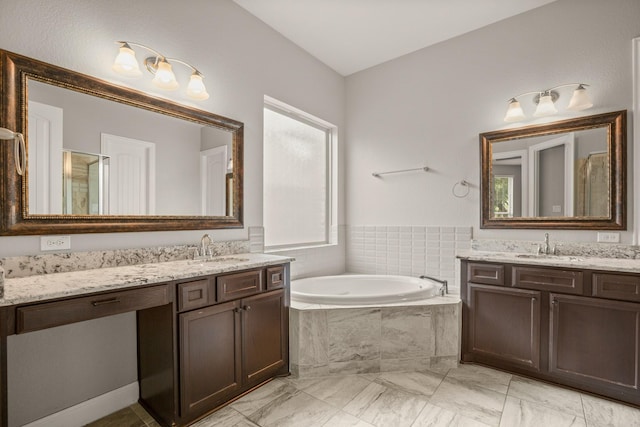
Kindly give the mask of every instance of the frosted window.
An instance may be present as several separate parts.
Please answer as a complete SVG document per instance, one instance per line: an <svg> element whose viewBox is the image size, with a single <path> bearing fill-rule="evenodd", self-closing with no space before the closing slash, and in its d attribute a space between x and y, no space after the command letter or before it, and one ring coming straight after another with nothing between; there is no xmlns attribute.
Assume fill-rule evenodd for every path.
<svg viewBox="0 0 640 427"><path fill-rule="evenodd" d="M264 211L265 245L269 248L324 243L328 241L329 214L330 162L330 130L284 112L276 111L270 106L264 108Z"/></svg>

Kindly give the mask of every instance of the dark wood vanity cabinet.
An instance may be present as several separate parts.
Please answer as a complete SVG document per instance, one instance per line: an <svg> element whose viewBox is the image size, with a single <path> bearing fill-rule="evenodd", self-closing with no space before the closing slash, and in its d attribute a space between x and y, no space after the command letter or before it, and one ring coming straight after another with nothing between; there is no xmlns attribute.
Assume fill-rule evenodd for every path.
<svg viewBox="0 0 640 427"><path fill-rule="evenodd" d="M479 363L592 392L640 406L640 305L637 301L640 288L640 275L612 273L598 271L477 262L462 260L462 294L463 306L462 361ZM490 272L504 272L503 279Z"/></svg>
<svg viewBox="0 0 640 427"><path fill-rule="evenodd" d="M539 371L540 361L540 292L486 285L468 284L468 346L479 361L499 360L506 365L515 365Z"/></svg>
<svg viewBox="0 0 640 427"><path fill-rule="evenodd" d="M138 316L138 329L140 338L138 349L140 377L141 403L163 426L186 425L277 375L288 375L288 290L285 266L278 266L194 279L176 284L176 300L175 321L159 325L157 317L143 314ZM281 275L281 282L277 288L269 287L267 279L274 270ZM176 343L172 358L161 352L169 347L165 339L172 335ZM174 371L174 376L166 374Z"/></svg>
<svg viewBox="0 0 640 427"><path fill-rule="evenodd" d="M242 385L241 368L241 348L239 302L235 301L180 314L179 319L180 355L180 368L181 412L188 416L196 416L206 412L237 392Z"/></svg>
<svg viewBox="0 0 640 427"><path fill-rule="evenodd" d="M284 290L279 290L179 314L181 415L191 418L204 414L238 394L241 389L256 385L277 374L287 365L287 334L286 309L284 305Z"/></svg>
<svg viewBox="0 0 640 427"><path fill-rule="evenodd" d="M640 304L567 295L550 294L549 363L549 373L556 378L562 378L574 385L597 393L607 389L608 395L626 400L625 395L633 398L632 403L640 404L638 393L638 352L640 344Z"/></svg>

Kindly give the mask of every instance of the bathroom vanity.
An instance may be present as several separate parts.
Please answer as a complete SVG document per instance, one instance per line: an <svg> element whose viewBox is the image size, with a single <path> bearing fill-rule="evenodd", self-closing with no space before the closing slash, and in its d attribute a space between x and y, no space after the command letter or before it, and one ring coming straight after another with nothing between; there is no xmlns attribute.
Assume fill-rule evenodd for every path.
<svg viewBox="0 0 640 427"><path fill-rule="evenodd" d="M640 406L640 260L547 256L479 253L461 257L461 297L463 302L462 361L478 363L594 393Z"/></svg>
<svg viewBox="0 0 640 427"><path fill-rule="evenodd" d="M228 402L278 375L289 374L288 339L289 274L290 258L260 254L241 254L201 261L186 260L33 276L5 280L5 299L0 301L0 426L7 426L7 336L30 332L131 311L137 311L138 351L138 366L141 404L164 426L180 426L189 424Z"/></svg>

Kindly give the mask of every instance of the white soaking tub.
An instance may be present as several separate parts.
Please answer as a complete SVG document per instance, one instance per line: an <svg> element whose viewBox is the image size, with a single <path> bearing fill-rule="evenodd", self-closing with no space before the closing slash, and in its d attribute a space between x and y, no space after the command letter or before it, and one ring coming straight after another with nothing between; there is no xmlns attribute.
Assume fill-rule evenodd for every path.
<svg viewBox="0 0 640 427"><path fill-rule="evenodd" d="M431 298L440 294L441 284L431 280L404 276L370 275L339 275L337 276L325 276L294 280L291 284L291 297L292 301L305 303L318 304L345 305L372 305L398 303L405 301L421 300Z"/></svg>

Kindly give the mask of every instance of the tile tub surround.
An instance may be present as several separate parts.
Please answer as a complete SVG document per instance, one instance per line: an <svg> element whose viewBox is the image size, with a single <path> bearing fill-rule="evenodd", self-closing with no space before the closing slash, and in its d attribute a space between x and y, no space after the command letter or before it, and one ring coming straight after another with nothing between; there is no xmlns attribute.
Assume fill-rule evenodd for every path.
<svg viewBox="0 0 640 427"><path fill-rule="evenodd" d="M147 248L140 248L116 250L56 253L0 258L0 267L4 268L6 278L14 278L55 273L59 273L83 270L89 270L113 267L155 263L192 259L198 245L175 245ZM212 243L211 248L215 256L250 253L250 241L241 240L239 241L220 241Z"/></svg>
<svg viewBox="0 0 640 427"><path fill-rule="evenodd" d="M456 252L471 248L472 227L404 226L372 226L350 225L347 229L346 267L349 273L403 275L416 277L427 274L448 281L450 292L459 294L459 267L456 260Z"/></svg>
<svg viewBox="0 0 640 427"><path fill-rule="evenodd" d="M4 289L4 298L0 300L0 305L12 305L40 301L50 299L117 289L126 289L138 286L189 278L263 267L291 262L294 258L271 255L246 253L224 256L209 262L202 262L187 260L161 262L58 273L46 274L17 278L5 278Z"/></svg>
<svg viewBox="0 0 640 427"><path fill-rule="evenodd" d="M456 295L380 307L353 307L301 304L293 302L290 311L290 361L292 374L301 378L340 374L357 374L444 368L456 366L459 359L459 341L461 303Z"/></svg>

